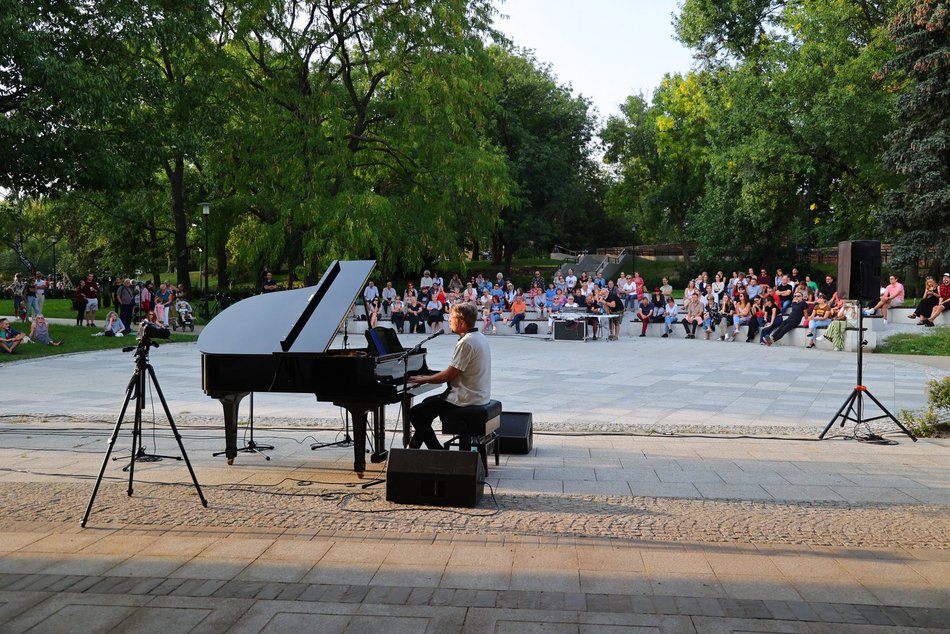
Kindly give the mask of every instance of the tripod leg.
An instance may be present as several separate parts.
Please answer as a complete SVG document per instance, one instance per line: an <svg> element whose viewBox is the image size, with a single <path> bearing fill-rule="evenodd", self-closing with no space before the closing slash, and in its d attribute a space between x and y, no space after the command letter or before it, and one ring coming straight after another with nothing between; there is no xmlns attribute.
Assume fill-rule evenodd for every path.
<svg viewBox="0 0 950 634"><path fill-rule="evenodd" d="M128 496L133 496L133 490L134 470L136 461L139 455L143 450L141 442L141 435L142 413L145 403L145 375L141 367L137 367L134 377L136 380L135 388L136 392L135 399L135 410L133 420L133 435L132 452L129 463L127 467L129 474L129 482L127 492Z"/></svg>
<svg viewBox="0 0 950 634"><path fill-rule="evenodd" d="M850 395L845 401L831 420L819 436L819 440L823 439L824 437L839 418L842 418L842 426L846 418L843 414L847 408L853 407L854 400L858 397L859 393L858 389L854 389Z"/></svg>
<svg viewBox="0 0 950 634"><path fill-rule="evenodd" d="M81 527L85 527L104 474L107 465L129 404L133 398L133 391L135 388L137 377L133 376L127 388L125 401L118 417L112 434L110 438L107 451L105 455L90 498L83 516L80 523Z"/></svg>
<svg viewBox="0 0 950 634"><path fill-rule="evenodd" d="M900 429L904 433L908 436L916 443L917 439L912 432L911 432L874 396L870 391L866 390L867 396L881 409L883 413L893 421Z"/></svg>
<svg viewBox="0 0 950 634"><path fill-rule="evenodd" d="M164 411L175 438L181 451L183 459L187 467L199 498L203 506L207 508L208 504L204 496L182 442L181 436L178 430L164 396L157 379L155 372L151 365L146 365L147 369L153 385L158 395Z"/></svg>

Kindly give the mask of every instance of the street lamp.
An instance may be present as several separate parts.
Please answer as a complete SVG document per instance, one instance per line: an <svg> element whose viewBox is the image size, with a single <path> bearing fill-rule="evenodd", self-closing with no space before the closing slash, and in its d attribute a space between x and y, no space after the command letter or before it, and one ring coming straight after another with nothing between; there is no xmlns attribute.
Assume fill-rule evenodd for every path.
<svg viewBox="0 0 950 634"><path fill-rule="evenodd" d="M204 202L199 204L202 209L204 241L204 315L206 319L209 317L209 306L208 302L209 288L209 283L208 244L208 221L210 213L210 203Z"/></svg>
<svg viewBox="0 0 950 634"><path fill-rule="evenodd" d="M51 290L53 291L52 296L56 296L57 285L56 246L58 239L56 236L50 236L49 238L52 243L52 265L53 287Z"/></svg>
<svg viewBox="0 0 950 634"><path fill-rule="evenodd" d="M636 240L638 228L638 224L632 224L631 230L633 237L633 243L631 251L632 259L632 268L635 276L636 274L636 255L635 251L636 247Z"/></svg>

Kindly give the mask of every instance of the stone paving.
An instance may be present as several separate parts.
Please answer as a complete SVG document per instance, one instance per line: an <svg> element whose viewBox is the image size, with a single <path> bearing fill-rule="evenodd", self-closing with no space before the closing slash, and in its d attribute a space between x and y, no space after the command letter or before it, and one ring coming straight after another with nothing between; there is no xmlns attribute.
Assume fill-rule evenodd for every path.
<svg viewBox="0 0 950 634"><path fill-rule="evenodd" d="M852 387L854 355L698 341L547 342L509 337L493 341L494 391L509 411L532 411L539 432L531 455L503 457L486 479L492 490L475 509L426 508L387 503L384 484L363 490L352 470L352 449L309 450L309 442L338 439L339 411L300 395L256 395L256 440L276 445L270 460L242 453L232 468L210 454L222 448L219 407L200 392L197 352L192 344L163 347L151 356L210 507L201 507L182 461L137 463L132 497L122 461L110 462L86 529L79 527L131 369L131 358L116 351L0 365L4 388L0 403L0 630L7 632L109 631L532 632L727 631L798 632L946 631L950 630L950 442L888 434L897 444L884 447L850 440L851 424L830 440L814 440ZM922 405L924 382L945 369L869 354L864 382L893 410ZM149 404L143 438L149 448L177 456L177 447L159 411L154 427ZM433 367L444 365L452 342L445 336L430 346ZM131 423L120 434L115 453L127 458ZM776 435L781 438L749 438L715 434L724 431ZM391 438L399 437L399 423L391 411ZM634 435L658 429L679 435Z"/></svg>

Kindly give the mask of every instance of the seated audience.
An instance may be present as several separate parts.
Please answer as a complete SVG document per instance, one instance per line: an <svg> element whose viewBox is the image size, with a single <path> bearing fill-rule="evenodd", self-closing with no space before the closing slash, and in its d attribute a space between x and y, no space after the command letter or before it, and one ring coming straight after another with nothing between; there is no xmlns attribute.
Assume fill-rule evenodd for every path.
<svg viewBox="0 0 950 634"><path fill-rule="evenodd" d="M44 345L57 346L61 345L62 341L53 341L49 333L48 325L45 318L42 314L37 314L31 326L29 337L33 341Z"/></svg>
<svg viewBox="0 0 950 634"><path fill-rule="evenodd" d="M904 288L895 275L889 276L889 283L882 294L879 302L874 306L865 311L865 316L873 316L880 309L885 323L887 323L887 312L889 307L898 307L903 305L905 297Z"/></svg>

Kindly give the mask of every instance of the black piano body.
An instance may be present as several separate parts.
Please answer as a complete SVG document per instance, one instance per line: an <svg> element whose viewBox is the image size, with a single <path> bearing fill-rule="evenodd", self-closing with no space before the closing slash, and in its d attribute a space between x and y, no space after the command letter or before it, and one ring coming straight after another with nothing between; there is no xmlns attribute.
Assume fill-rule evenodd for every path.
<svg viewBox="0 0 950 634"><path fill-rule="evenodd" d="M348 410L353 420L354 470L360 475L365 469L366 435L367 425L372 417L374 445L373 461L385 460L385 404L402 403L404 419L413 396L435 387L427 384L404 388L404 376L428 372L425 349L408 354L394 353L381 356L369 348L329 349L356 296L366 283L375 265L374 261L337 262L332 264L316 286L255 296L234 304L216 317L205 327L198 341L202 356L202 386L206 394L222 403L225 421L225 455L230 465L236 456L239 406L243 398L253 392L312 393L320 401L331 402Z"/></svg>

